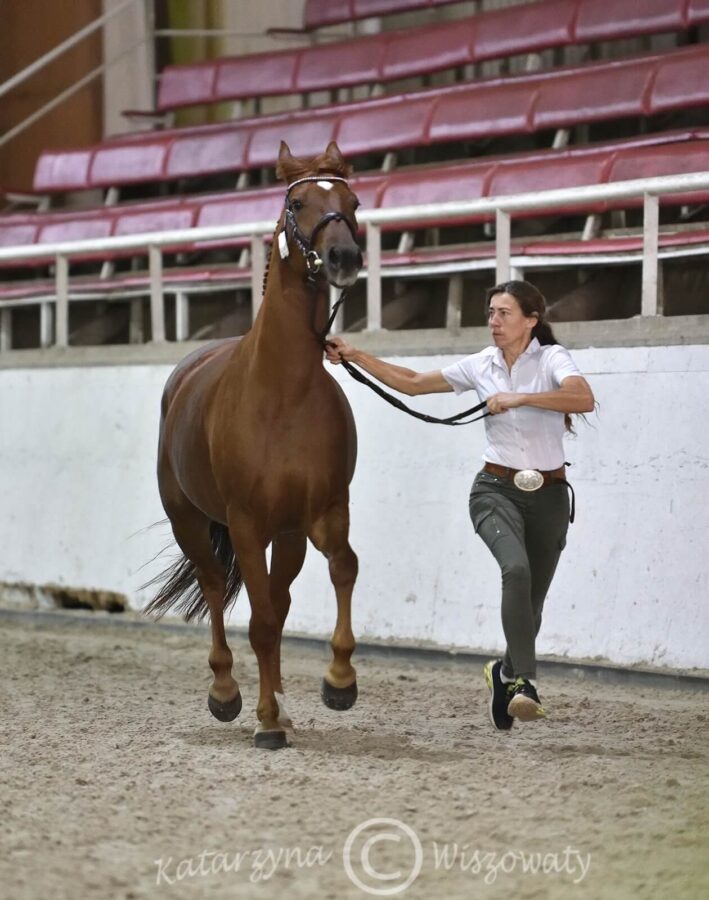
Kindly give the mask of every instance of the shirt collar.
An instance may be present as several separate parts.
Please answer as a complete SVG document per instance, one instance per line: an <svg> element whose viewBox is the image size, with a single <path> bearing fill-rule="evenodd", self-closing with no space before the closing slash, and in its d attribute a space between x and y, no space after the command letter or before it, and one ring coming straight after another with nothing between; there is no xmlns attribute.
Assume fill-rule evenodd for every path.
<svg viewBox="0 0 709 900"><path fill-rule="evenodd" d="M541 346L537 338L533 337L526 349L523 352L518 359L518 362L536 353L540 350ZM493 363L507 371L502 349L496 346L493 358Z"/></svg>

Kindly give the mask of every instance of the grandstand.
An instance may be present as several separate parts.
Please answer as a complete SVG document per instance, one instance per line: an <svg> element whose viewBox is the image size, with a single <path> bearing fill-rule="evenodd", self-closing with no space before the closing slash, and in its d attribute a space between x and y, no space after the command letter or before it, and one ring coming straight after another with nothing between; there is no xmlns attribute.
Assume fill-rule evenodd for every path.
<svg viewBox="0 0 709 900"><path fill-rule="evenodd" d="M32 160L31 184L14 183L3 171L5 206L0 219L0 350L193 339L245 332L257 307L264 248L282 205L282 188L275 183L274 166L280 139L297 155L314 155L333 139L352 163L370 267L347 301L341 329L457 329L483 324L480 289L500 273L530 271L552 302L554 319L620 319L644 313L683 316L709 314L709 282L705 263L709 247L709 0L619 0L610 7L591 0L475 0L347 0L268 4L258 15L224 2L222 20L206 40L199 29L177 29L160 4L127 0L114 6L149 14L141 46L156 68L145 109L127 109L117 127L101 129L97 139L72 141L69 132L39 147ZM610 195L589 191L648 177L662 202L649 202L643 189ZM41 119L20 132L13 121L5 151L21 152L26 135L43 132ZM532 194L540 198L501 216L494 200ZM695 173L692 189L667 193L662 178ZM11 96L23 82L23 70L9 74L1 91ZM111 60L104 58L104 96L112 85ZM82 26L108 29L113 18ZM470 201L470 208L453 210L456 201ZM567 190L561 201L544 192Z"/></svg>

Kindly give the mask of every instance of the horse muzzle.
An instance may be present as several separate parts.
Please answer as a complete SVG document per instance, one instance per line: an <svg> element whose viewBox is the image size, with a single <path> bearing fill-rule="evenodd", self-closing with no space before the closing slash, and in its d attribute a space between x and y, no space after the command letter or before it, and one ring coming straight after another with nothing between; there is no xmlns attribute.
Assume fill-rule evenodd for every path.
<svg viewBox="0 0 709 900"><path fill-rule="evenodd" d="M333 243L329 245L323 254L321 272L327 279L329 283L337 287L347 287L353 285L363 264L362 252L355 242L348 243Z"/></svg>

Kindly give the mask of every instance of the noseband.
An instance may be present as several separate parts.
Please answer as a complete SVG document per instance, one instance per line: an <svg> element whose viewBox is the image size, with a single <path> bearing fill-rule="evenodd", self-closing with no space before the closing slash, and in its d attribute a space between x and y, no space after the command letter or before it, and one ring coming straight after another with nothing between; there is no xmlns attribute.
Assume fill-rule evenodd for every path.
<svg viewBox="0 0 709 900"><path fill-rule="evenodd" d="M305 259L308 272L308 281L313 282L324 262L313 246L318 235L331 221L345 221L355 241L356 239L356 229L350 220L342 213L333 211L323 215L313 228L309 237L305 236L299 227L290 197L291 190L299 184L310 182L325 182L329 184L336 182L347 184L347 180L341 177L325 175L321 176L309 176L298 179L288 185L286 190L285 207L285 227L279 238L279 249L283 259L287 254L287 245L281 244L281 236L290 228L292 237Z"/></svg>

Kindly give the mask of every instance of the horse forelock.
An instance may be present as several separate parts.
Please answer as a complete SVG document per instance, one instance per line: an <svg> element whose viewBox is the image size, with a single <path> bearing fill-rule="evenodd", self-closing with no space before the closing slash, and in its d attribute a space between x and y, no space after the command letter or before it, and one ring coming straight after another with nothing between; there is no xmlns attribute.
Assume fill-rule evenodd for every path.
<svg viewBox="0 0 709 900"><path fill-rule="evenodd" d="M324 175L330 175L344 178L348 178L352 172L352 165L336 160L326 152L309 159L291 157L286 167L279 163L276 168L276 174L278 178L288 183L304 177Z"/></svg>

